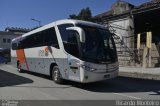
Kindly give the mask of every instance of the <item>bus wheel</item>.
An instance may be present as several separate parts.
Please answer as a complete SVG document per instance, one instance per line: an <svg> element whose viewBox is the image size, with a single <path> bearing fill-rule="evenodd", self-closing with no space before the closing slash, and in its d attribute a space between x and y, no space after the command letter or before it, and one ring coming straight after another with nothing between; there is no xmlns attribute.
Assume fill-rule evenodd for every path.
<svg viewBox="0 0 160 106"><path fill-rule="evenodd" d="M19 62L17 64L17 71L20 73L24 72L23 71L21 68L21 66Z"/></svg>
<svg viewBox="0 0 160 106"><path fill-rule="evenodd" d="M59 70L58 66L54 66L52 69L52 79L55 83L59 84L63 83L63 78L62 80L61 74Z"/></svg>

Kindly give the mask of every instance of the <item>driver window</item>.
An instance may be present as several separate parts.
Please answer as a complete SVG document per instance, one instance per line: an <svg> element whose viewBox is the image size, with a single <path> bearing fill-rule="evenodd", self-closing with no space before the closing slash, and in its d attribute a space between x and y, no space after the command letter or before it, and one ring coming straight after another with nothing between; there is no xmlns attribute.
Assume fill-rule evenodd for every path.
<svg viewBox="0 0 160 106"><path fill-rule="evenodd" d="M70 54L76 57L79 57L79 48L78 50L79 46L78 48L78 43L77 40L78 42L77 37L78 37L77 34L79 34L75 31L67 31L66 28L71 27L73 27L73 24L62 24L64 25L59 25L58 28L62 39L65 51Z"/></svg>
<svg viewBox="0 0 160 106"><path fill-rule="evenodd" d="M66 51L72 55L76 57L80 56L79 55L78 47L78 43L77 40L78 42L77 36L78 38L78 33L75 31L67 31L68 35L67 40L67 44L65 46Z"/></svg>

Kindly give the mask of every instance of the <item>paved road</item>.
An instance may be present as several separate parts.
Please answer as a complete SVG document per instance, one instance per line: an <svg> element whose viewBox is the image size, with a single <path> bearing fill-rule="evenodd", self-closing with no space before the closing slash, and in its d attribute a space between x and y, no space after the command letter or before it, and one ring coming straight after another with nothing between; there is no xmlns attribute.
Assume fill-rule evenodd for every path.
<svg viewBox="0 0 160 106"><path fill-rule="evenodd" d="M9 65L0 65L0 99L19 100L132 100L130 99L136 100L136 99L140 100L147 99L147 100L154 99L159 99L160 97L160 81L155 81L138 79L132 78L122 77L118 77L118 78L106 81L83 85L78 83L68 82L64 85L60 85L56 84L49 79L48 77L41 75L30 73L18 73L15 68Z"/></svg>

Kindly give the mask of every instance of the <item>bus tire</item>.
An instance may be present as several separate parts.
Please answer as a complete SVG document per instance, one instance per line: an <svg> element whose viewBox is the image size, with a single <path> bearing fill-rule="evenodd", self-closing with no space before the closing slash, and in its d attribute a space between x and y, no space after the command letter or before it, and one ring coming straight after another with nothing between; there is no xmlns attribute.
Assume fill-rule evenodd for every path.
<svg viewBox="0 0 160 106"><path fill-rule="evenodd" d="M58 66L54 66L52 69L52 75L51 76L53 81L58 84L62 84L63 82L63 80L60 72Z"/></svg>
<svg viewBox="0 0 160 106"><path fill-rule="evenodd" d="M23 71L21 68L21 66L19 62L17 62L17 71L20 73L24 72Z"/></svg>

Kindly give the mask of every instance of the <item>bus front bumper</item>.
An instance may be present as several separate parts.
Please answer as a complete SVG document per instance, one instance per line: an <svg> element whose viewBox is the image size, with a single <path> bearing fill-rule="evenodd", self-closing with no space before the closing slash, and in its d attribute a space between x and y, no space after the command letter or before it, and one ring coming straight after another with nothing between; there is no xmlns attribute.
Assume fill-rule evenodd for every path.
<svg viewBox="0 0 160 106"><path fill-rule="evenodd" d="M96 73L87 71L84 76L82 80L81 79L81 83L85 83L94 82L106 80L110 79L115 78L118 76L119 70L119 69L116 70L112 72L104 73Z"/></svg>

